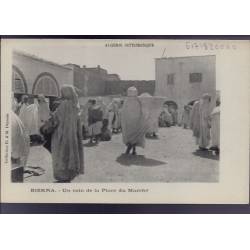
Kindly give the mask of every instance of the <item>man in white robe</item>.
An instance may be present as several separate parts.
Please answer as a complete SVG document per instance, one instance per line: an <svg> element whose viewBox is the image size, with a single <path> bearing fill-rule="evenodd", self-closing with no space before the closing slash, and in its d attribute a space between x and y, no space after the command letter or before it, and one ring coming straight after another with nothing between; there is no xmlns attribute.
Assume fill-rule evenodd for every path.
<svg viewBox="0 0 250 250"><path fill-rule="evenodd" d="M25 100L20 109L20 111L19 116L23 124L25 129L30 136L39 134L39 130L38 113L38 104L35 99L34 101L35 103L29 105L27 101Z"/></svg>
<svg viewBox="0 0 250 250"><path fill-rule="evenodd" d="M114 98L110 104L108 106L108 126L109 130L115 133L117 133L119 130L119 104L120 100L118 98Z"/></svg>
<svg viewBox="0 0 250 250"><path fill-rule="evenodd" d="M97 103L95 99L94 99L90 102L92 102L92 106L89 107L88 112L88 121L89 127L88 127L90 138L89 144L90 143L92 144L94 141L97 145L98 144L101 138L101 135L103 123L103 114L102 107L99 105Z"/></svg>
<svg viewBox="0 0 250 250"><path fill-rule="evenodd" d="M193 132L193 136L197 138L198 140L200 133L200 114L199 110L200 105L200 101L195 101L192 108L190 116L190 122L189 126L190 128Z"/></svg>
<svg viewBox="0 0 250 250"><path fill-rule="evenodd" d="M210 106L211 98L209 94L204 94L200 103L200 134L199 138L198 143L200 150L206 150L210 142Z"/></svg>
<svg viewBox="0 0 250 250"><path fill-rule="evenodd" d="M165 98L153 96L147 93L144 93L139 96L139 97L146 114L147 114L149 127L148 128L147 134L151 137L157 137L157 135L159 128L159 119L165 99Z"/></svg>
<svg viewBox="0 0 250 250"><path fill-rule="evenodd" d="M191 109L189 105L185 105L184 108L184 110L182 116L182 125L184 129L187 129L189 127L190 121L190 111Z"/></svg>
<svg viewBox="0 0 250 250"><path fill-rule="evenodd" d="M193 136L196 137L196 144L199 145L199 149L202 150L207 150L207 148L210 142L210 108L211 96L208 94L204 94L200 100L195 102L191 113L190 122L190 127L193 131Z"/></svg>
<svg viewBox="0 0 250 250"><path fill-rule="evenodd" d="M49 121L50 116L50 112L49 105L46 100L44 95L38 95L38 125L39 129L48 119Z"/></svg>
<svg viewBox="0 0 250 250"><path fill-rule="evenodd" d="M213 110L211 114L211 145L210 149L215 151L215 153L219 154L220 146L220 102L219 98L216 102L216 106Z"/></svg>
<svg viewBox="0 0 250 250"><path fill-rule="evenodd" d="M29 136L27 135L21 120L20 119L12 110L11 113L11 155L12 169L11 176L12 182L23 182L23 176L24 168L26 164L29 152L30 144L29 140Z"/></svg>
<svg viewBox="0 0 250 250"><path fill-rule="evenodd" d="M127 97L124 102L121 112L121 116L122 134L124 143L127 147L126 154L129 154L132 148L132 154L135 155L137 146L145 148L145 135L148 129L148 124L146 119L146 115L142 106L142 104L138 96L138 90L134 87L130 87L127 91Z"/></svg>
<svg viewBox="0 0 250 250"><path fill-rule="evenodd" d="M17 114L19 105L16 98L15 97L13 92L12 95L12 111Z"/></svg>

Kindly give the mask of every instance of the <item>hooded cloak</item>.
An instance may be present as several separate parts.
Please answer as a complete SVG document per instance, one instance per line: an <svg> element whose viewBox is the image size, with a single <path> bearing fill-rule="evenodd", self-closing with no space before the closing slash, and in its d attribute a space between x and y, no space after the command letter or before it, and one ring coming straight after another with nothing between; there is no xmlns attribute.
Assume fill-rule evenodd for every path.
<svg viewBox="0 0 250 250"><path fill-rule="evenodd" d="M204 94L200 102L199 113L200 111L200 134L198 142L199 146L204 148L208 146L210 141L210 100L209 102L210 97L208 94Z"/></svg>
<svg viewBox="0 0 250 250"><path fill-rule="evenodd" d="M62 181L69 181L79 174L83 174L84 163L83 162L83 153L82 134L80 118L80 112L78 100L77 95L75 91L73 86L66 85L61 88L62 101L53 115L53 119L54 119L57 126L52 136L52 142L51 146L52 152L53 170L55 179Z"/></svg>
<svg viewBox="0 0 250 250"><path fill-rule="evenodd" d="M28 136L20 119L12 110L11 113L11 157L15 159L20 159L20 163L23 168L26 164L29 152L30 145L29 136ZM12 168L14 167L13 165Z"/></svg>
<svg viewBox="0 0 250 250"><path fill-rule="evenodd" d="M121 119L122 131L123 141L125 145L131 144L136 146L145 147L145 135L148 129L148 124L146 120L146 115L143 110L141 101L140 100L137 95L137 89L134 87L130 87L127 92L128 92L128 95L124 102L121 112Z"/></svg>
<svg viewBox="0 0 250 250"><path fill-rule="evenodd" d="M212 146L220 148L220 106L216 106L218 107L215 107L211 114L211 138Z"/></svg>
<svg viewBox="0 0 250 250"><path fill-rule="evenodd" d="M38 111L38 118L39 128L43 125L45 121L47 121L50 117L50 112L49 105L46 100L44 96L43 95L39 95L38 98L39 98Z"/></svg>
<svg viewBox="0 0 250 250"><path fill-rule="evenodd" d="M165 103L165 98L162 97L152 96L151 95L147 93L144 93L139 96L140 101L141 101L144 112L146 114L146 118L148 122L148 133L154 133L158 132L159 124L159 118L163 107L164 101Z"/></svg>
<svg viewBox="0 0 250 250"><path fill-rule="evenodd" d="M35 103L28 105L24 103L21 107L20 110L19 116L25 128L25 129L29 135L35 135L39 134L39 130L38 115L38 105L35 101Z"/></svg>
<svg viewBox="0 0 250 250"><path fill-rule="evenodd" d="M190 117L190 128L193 132L193 136L195 137L199 137L200 133L200 114L199 109L200 105L200 101L196 101L193 105L193 106Z"/></svg>

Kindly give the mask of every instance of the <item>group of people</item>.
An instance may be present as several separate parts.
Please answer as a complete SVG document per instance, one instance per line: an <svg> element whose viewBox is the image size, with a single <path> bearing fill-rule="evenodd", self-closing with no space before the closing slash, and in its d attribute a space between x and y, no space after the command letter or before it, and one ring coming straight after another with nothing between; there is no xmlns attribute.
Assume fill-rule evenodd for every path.
<svg viewBox="0 0 250 250"><path fill-rule="evenodd" d="M35 142L40 142L51 153L52 158L54 178L59 182L69 182L78 175L84 173L84 164L83 145L82 141L86 136L90 138L90 143L98 144L99 140L110 140L113 133L117 133L121 131L121 109L123 101L118 98L114 99L109 105L104 104L102 98L92 99L88 100L86 105L80 106L78 97L74 87L70 85L61 86L61 96L53 103L51 110L46 99L42 94L36 97L23 95L20 104L13 95L12 102L12 152L11 156L12 164L12 182L18 182L23 181L24 166L25 167L31 146Z"/></svg>
<svg viewBox="0 0 250 250"><path fill-rule="evenodd" d="M35 142L42 142L42 136L39 130L39 128L43 125L45 121L49 119L50 112L48 103L43 95L39 95L36 98L23 95L20 103L19 104L14 96L12 98L11 127L12 125L12 151L11 155L12 167L12 181L17 182L22 181L23 177L24 166L26 165L31 145Z"/></svg>
<svg viewBox="0 0 250 250"><path fill-rule="evenodd" d="M12 152L11 156L12 164L12 181L22 181L22 174L28 157L29 151L30 141L35 140L37 136L41 136L45 141L44 146L51 152L54 177L58 182L70 182L78 175L84 173L84 157L83 144L84 134L89 136L90 142L98 144L100 140L110 140L112 133L122 132L122 136L123 142L126 146L125 154L136 155L136 147L145 147L145 138L147 133L155 133L158 131L159 119L163 109L166 120L170 120L171 116L166 105L164 107L164 98L150 95L145 93L138 96L138 90L134 87L127 88L127 96L124 101L116 98L108 105L104 104L102 98L92 99L88 100L86 105L80 106L78 97L74 87L70 85L65 85L61 87L61 97L57 101L53 111L49 110L49 105L43 95L34 98L22 97L22 101L18 104L13 97L12 114ZM190 108L186 109L190 113L188 118L182 117L186 124L188 119L190 128L193 132L202 151L209 145L210 135L210 127L214 147L219 151L219 102L217 102L217 106L211 114L209 113L210 95L204 95L201 100L197 101L193 106L192 111Z"/></svg>
<svg viewBox="0 0 250 250"><path fill-rule="evenodd" d="M205 93L200 100L194 101L193 105L189 104L185 105L183 110L181 119L179 125L186 129L190 128L193 132L193 135L196 139L196 143L199 147L199 149L203 151L208 149L213 151L217 154L219 154L220 148L220 98L218 97L216 101L216 105L212 110L211 103L211 97L209 94ZM174 112L170 112L168 105L164 103L163 110L160 115L159 122L159 127L169 127L174 124L173 120L173 116ZM178 125L178 122L174 123Z"/></svg>
<svg viewBox="0 0 250 250"><path fill-rule="evenodd" d="M44 95L39 95L36 97L31 97L33 96L28 97L27 95L23 95L20 103L18 103L16 99L13 97L13 111L18 115L22 122L26 130L26 133L29 135L31 142L38 141L41 139L40 134L41 136L39 129L43 124L46 120L48 120L50 113L50 111L48 103L45 98Z"/></svg>
<svg viewBox="0 0 250 250"><path fill-rule="evenodd" d="M84 160L83 155L82 132L80 116L80 106L78 101L78 97L73 86L66 85L61 88L61 97L54 112L50 111L49 106L44 96L32 97L23 96L19 105L13 96L12 112L11 116L12 124L12 150L11 154L12 168L12 182L22 182L24 170L29 152L30 143L38 135L44 138L49 145L48 148L51 153L54 177L58 182L69 182L76 176L83 173L84 169L83 164Z"/></svg>
<svg viewBox="0 0 250 250"><path fill-rule="evenodd" d="M173 124L173 117L169 111L168 104L161 104L163 100L159 97L153 97L149 98L149 96L143 94L137 97L137 89L132 87L128 89L128 96L125 102L122 112L123 141L127 145L127 149L126 153L129 153L132 149L132 154L136 154L136 146L144 147L145 143L145 136L148 132L155 136L158 129L158 120L160 115L160 122L164 122L168 124ZM196 101L193 106L185 104L181 123L184 129L190 128L193 132L193 135L196 139L196 143L201 151L211 150L217 154L220 152L220 98L218 97L216 101L216 107L212 109L211 105L211 97L209 94L205 93L200 100ZM162 105L163 105L163 112L162 109ZM175 121L176 125L177 121Z"/></svg>
<svg viewBox="0 0 250 250"><path fill-rule="evenodd" d="M95 143L96 145L101 141L107 141L111 140L112 134L121 132L121 112L123 101L119 98L114 98L110 104L105 104L102 98L98 97L97 99L89 99L87 103L81 106L81 117L83 132L84 139L90 138L89 144Z"/></svg>
<svg viewBox="0 0 250 250"><path fill-rule="evenodd" d="M178 114L177 109L172 106L174 105L169 105L166 103L164 103L162 112L161 113L159 117L159 126L162 127L169 127L177 125L178 121L178 118L177 120Z"/></svg>

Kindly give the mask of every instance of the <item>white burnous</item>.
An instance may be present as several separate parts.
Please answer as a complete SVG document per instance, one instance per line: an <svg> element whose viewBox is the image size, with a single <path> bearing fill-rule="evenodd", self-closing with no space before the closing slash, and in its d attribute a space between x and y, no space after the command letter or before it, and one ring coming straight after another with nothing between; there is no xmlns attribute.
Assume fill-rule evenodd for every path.
<svg viewBox="0 0 250 250"><path fill-rule="evenodd" d="M145 147L145 136L150 130L158 128L158 120L162 107L165 98L157 97L153 97L148 94L144 94L138 97L138 90L134 87L129 87L127 93L127 98L125 99L123 107L121 113L122 133L123 137L123 141L127 148L126 154L129 154L132 148L132 154L136 155L136 146Z"/></svg>

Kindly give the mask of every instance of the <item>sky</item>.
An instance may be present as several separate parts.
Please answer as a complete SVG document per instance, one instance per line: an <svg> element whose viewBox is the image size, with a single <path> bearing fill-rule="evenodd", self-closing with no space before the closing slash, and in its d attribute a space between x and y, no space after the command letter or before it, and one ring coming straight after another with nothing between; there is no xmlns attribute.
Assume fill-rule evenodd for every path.
<svg viewBox="0 0 250 250"><path fill-rule="evenodd" d="M191 49L187 46L191 45L190 41L178 40L107 40L57 39L35 39L31 40L23 39L12 40L13 48L42 58L51 61L61 64L73 63L81 66L85 65L88 67L95 67L99 65L110 73L116 73L124 80L155 80L155 58L166 57L191 56L196 55L202 55L215 54L215 51L207 51L201 48L199 49ZM140 43L153 44L153 47L125 47L125 43ZM124 47L106 47L107 42L108 44L117 43L121 43Z"/></svg>

